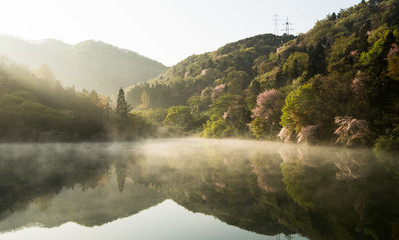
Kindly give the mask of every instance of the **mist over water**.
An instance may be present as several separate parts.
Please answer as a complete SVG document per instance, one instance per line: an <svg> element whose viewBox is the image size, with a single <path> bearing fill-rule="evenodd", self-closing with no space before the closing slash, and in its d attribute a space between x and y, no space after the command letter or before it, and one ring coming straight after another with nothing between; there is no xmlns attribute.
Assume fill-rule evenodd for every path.
<svg viewBox="0 0 399 240"><path fill-rule="evenodd" d="M28 226L38 226L52 228L71 222L87 227L102 226L120 219L130 219L146 210L153 219L157 218L157 209L167 208L166 200L176 203L178 207L170 207L170 211L182 211L201 213L213 217L193 225L207 232L213 226L221 231L229 232L230 227L238 228L246 239L264 239L268 236L293 236L298 240L300 235L310 239L367 239L371 236L378 236L382 239L396 239L398 232L398 183L398 159L396 155L376 153L366 149L347 149L243 140L207 140L192 138L149 140L138 142L47 144L0 144L0 233L0 239L11 231L21 231ZM184 237L173 237L182 240L199 229L188 228L174 231L185 233ZM171 214L169 221L176 222L183 219ZM190 217L194 222L203 218L195 215ZM209 220L217 218L219 223ZM165 227L164 232L173 230Z"/></svg>

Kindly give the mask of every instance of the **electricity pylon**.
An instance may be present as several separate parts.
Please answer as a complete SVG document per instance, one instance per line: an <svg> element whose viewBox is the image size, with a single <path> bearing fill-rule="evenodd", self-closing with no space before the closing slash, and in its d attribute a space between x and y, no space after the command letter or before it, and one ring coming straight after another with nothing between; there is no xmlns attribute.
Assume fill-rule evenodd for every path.
<svg viewBox="0 0 399 240"><path fill-rule="evenodd" d="M289 22L288 17L286 18L286 22L282 24L285 25L285 29L284 29L281 30L283 31L285 30L285 32L287 35L291 35L289 34L290 30L294 30L295 29L291 29L290 26L291 25L293 24Z"/></svg>
<svg viewBox="0 0 399 240"><path fill-rule="evenodd" d="M276 14L274 16L273 14L273 19L272 19L274 26L274 33L277 37L279 34L279 28L278 30L279 26L280 18L279 18L280 16Z"/></svg>

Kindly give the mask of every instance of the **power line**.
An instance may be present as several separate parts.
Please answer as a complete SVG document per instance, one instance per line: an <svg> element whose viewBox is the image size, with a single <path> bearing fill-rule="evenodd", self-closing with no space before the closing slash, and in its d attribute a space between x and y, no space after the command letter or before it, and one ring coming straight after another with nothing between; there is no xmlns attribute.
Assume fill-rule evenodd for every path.
<svg viewBox="0 0 399 240"><path fill-rule="evenodd" d="M276 14L274 14L273 17L272 22L273 20L274 28L274 33L277 37L279 35L278 28L279 28L280 16Z"/></svg>
<svg viewBox="0 0 399 240"><path fill-rule="evenodd" d="M287 35L291 35L288 33L292 30L293 30L295 29L291 29L290 26L291 25L293 24L289 22L288 17L286 18L286 22L282 24L285 25L285 29L284 29L281 30L283 31L285 30L285 32Z"/></svg>

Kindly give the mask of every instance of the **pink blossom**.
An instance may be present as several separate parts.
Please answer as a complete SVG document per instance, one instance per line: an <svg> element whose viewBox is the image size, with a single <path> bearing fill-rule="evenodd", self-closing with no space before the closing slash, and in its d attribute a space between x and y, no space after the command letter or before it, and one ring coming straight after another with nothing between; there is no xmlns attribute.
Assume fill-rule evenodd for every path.
<svg viewBox="0 0 399 240"><path fill-rule="evenodd" d="M224 119L226 120L229 116L229 112L227 110L225 113L224 111L223 118Z"/></svg>
<svg viewBox="0 0 399 240"><path fill-rule="evenodd" d="M399 49L397 44L396 43L392 43L390 49L389 54L388 52L388 57L394 56L398 51L399 53Z"/></svg>
<svg viewBox="0 0 399 240"><path fill-rule="evenodd" d="M311 125L303 127L302 127L298 135L297 134L298 141L296 142L300 143L300 142L309 140L311 137L315 135L318 125Z"/></svg>
<svg viewBox="0 0 399 240"><path fill-rule="evenodd" d="M368 123L364 120L360 120L347 116L338 116L336 117L335 118L335 123L339 125L339 127L335 130L334 134L338 135L339 136L336 142L346 143L348 146L352 145L354 140L357 140L362 141L363 139L366 135L368 131Z"/></svg>
<svg viewBox="0 0 399 240"><path fill-rule="evenodd" d="M291 140L292 134L289 130L288 128L284 127L283 127L280 132L279 131L278 137L286 142L289 142Z"/></svg>
<svg viewBox="0 0 399 240"><path fill-rule="evenodd" d="M223 84L221 84L212 89L211 97L212 101L215 101L225 90L225 86L227 85Z"/></svg>
<svg viewBox="0 0 399 240"><path fill-rule="evenodd" d="M209 69L204 69L201 71L201 75L206 75Z"/></svg>
<svg viewBox="0 0 399 240"><path fill-rule="evenodd" d="M261 93L257 96L257 106L256 108L252 110L252 116L250 117L254 118L258 117L268 119L272 117L276 117L273 115L279 115L282 107L283 105L282 96L277 90L273 89L269 90L267 90Z"/></svg>

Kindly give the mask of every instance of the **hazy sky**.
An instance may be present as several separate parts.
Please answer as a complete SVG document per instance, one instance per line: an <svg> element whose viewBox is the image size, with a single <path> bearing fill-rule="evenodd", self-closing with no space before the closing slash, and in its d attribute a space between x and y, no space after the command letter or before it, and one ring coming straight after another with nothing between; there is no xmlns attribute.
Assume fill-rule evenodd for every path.
<svg viewBox="0 0 399 240"><path fill-rule="evenodd" d="M273 15L277 13L280 17L279 34L283 33L283 24L288 16L294 34L304 33L311 29L315 22L324 18L329 13L336 12L361 2L358 0L242 0L96 0L0 0L0 34L12 35L34 40L49 38L54 38L73 44L90 39L98 40L131 50L161 62L168 66L172 65L193 54L198 54L215 50L227 43L260 34L267 33L274 33Z"/></svg>

